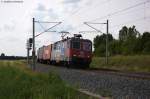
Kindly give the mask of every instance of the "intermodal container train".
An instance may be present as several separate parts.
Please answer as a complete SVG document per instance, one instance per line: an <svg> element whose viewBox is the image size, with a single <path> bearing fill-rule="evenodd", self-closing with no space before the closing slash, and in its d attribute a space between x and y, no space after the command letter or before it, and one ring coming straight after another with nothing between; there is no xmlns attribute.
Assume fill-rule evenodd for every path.
<svg viewBox="0 0 150 99"><path fill-rule="evenodd" d="M74 35L74 37L68 38L67 36L67 38L56 42L47 46L42 46L42 47L38 49L37 54L37 61L42 63L55 64L62 64L69 67L70 66L74 65L76 66L80 66L84 68L88 68L90 63L91 63L92 57L92 43L91 41L87 39L83 39L81 35Z"/></svg>

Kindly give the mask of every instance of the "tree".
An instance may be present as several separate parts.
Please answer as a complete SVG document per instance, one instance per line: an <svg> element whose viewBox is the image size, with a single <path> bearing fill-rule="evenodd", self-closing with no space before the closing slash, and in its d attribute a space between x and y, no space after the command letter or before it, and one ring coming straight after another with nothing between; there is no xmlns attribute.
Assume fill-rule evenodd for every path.
<svg viewBox="0 0 150 99"><path fill-rule="evenodd" d="M136 40L134 44L134 49L133 47L134 54L141 54L142 50L142 47L143 45L141 41L141 36L139 36Z"/></svg>
<svg viewBox="0 0 150 99"><path fill-rule="evenodd" d="M140 35L140 33L136 30L135 26L131 26L133 27L129 27L128 32L128 39L135 39L139 37Z"/></svg>
<svg viewBox="0 0 150 99"><path fill-rule="evenodd" d="M122 54L128 55L133 54L134 54L138 51L135 51L141 49L137 47L137 43L139 42L138 39L140 37L140 33L136 30L135 26L129 27L129 28L125 26L119 31L119 39L121 43L121 48Z"/></svg>
<svg viewBox="0 0 150 99"><path fill-rule="evenodd" d="M110 55L117 55L121 54L121 44L119 40L112 40L114 41L110 42L109 51L110 51Z"/></svg>
<svg viewBox="0 0 150 99"><path fill-rule="evenodd" d="M127 39L128 33L128 29L125 25L119 32L119 40L122 41L126 41Z"/></svg>
<svg viewBox="0 0 150 99"><path fill-rule="evenodd" d="M108 35L109 42L108 49L109 47L108 51L109 49L109 55L116 55L120 54L125 55L144 54L150 54L150 32L144 32L143 35L140 35L140 34L135 27L136 26L128 27L124 26L119 32L119 40L115 40L111 34ZM95 51L94 49L94 54L98 56L105 56L106 48L106 34L101 34L103 35L97 36L94 38L94 45Z"/></svg>
<svg viewBox="0 0 150 99"><path fill-rule="evenodd" d="M145 43L150 41L150 32L144 32L142 36L142 40L141 38L142 43Z"/></svg>
<svg viewBox="0 0 150 99"><path fill-rule="evenodd" d="M5 57L5 54L3 53L1 53L1 57Z"/></svg>
<svg viewBox="0 0 150 99"><path fill-rule="evenodd" d="M145 54L150 54L150 32L144 32L141 39L142 47L142 52Z"/></svg>
<svg viewBox="0 0 150 99"><path fill-rule="evenodd" d="M98 34L94 39L94 48L95 50L94 51L95 55L100 56L105 56L106 46L106 34L103 34L99 36ZM113 41L114 40L112 35L110 34L108 34L108 39L109 43Z"/></svg>
<svg viewBox="0 0 150 99"><path fill-rule="evenodd" d="M129 27L128 29L125 25L119 32L119 40L122 41L126 41L130 39L135 39L140 36L140 33L136 30L135 26Z"/></svg>

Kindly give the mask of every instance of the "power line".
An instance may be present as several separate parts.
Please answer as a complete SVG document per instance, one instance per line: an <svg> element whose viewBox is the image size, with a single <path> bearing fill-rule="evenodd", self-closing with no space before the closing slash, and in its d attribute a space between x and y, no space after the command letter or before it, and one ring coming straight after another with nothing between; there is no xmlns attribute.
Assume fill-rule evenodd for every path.
<svg viewBox="0 0 150 99"><path fill-rule="evenodd" d="M82 34L87 33L100 33L102 32L94 31L79 31L79 33L84 33Z"/></svg>
<svg viewBox="0 0 150 99"><path fill-rule="evenodd" d="M91 8L86 8L86 9L83 7L81 7L75 11L71 14L68 16L72 17L82 10L83 8L83 11L88 10L88 9L91 10ZM111 1L112 0L106 0L102 2L99 2L102 4L97 3L94 7L98 5L99 6L100 6L107 3ZM67 19L65 18L62 20L65 21ZM83 25L84 24L80 24L78 27Z"/></svg>
<svg viewBox="0 0 150 99"><path fill-rule="evenodd" d="M34 36L36 37L46 32L57 32L55 31L47 31L49 30L62 23L63 22L55 22L43 21L33 21L40 24L38 25L42 26L40 27L43 28L44 31ZM54 24L54 23L56 24L51 27L47 29L45 29L41 23L50 23Z"/></svg>
<svg viewBox="0 0 150 99"><path fill-rule="evenodd" d="M84 22L84 24L90 27L98 32L102 33L100 30L88 24L105 24L106 26L106 54L105 52L106 56L105 61L107 65L108 63L108 36L109 30L108 32L109 28L109 22L108 19L106 23L95 23L91 22L93 23L89 22Z"/></svg>
<svg viewBox="0 0 150 99"><path fill-rule="evenodd" d="M59 22L55 22L45 21L36 21L34 22L41 23L57 23Z"/></svg>
<svg viewBox="0 0 150 99"><path fill-rule="evenodd" d="M36 37L44 33L53 28L62 23L63 22L56 22L58 23L53 26L47 29L40 33L35 36Z"/></svg>
<svg viewBox="0 0 150 99"><path fill-rule="evenodd" d="M80 7L80 8L73 12L70 16L71 16L75 15L83 9L83 11L89 10L88 11L92 9L90 8L86 8L86 9L82 7ZM104 4L108 3L108 2L112 0L106 0L103 2L99 2L102 4L100 5L98 2L94 7L98 5L98 7Z"/></svg>
<svg viewBox="0 0 150 99"><path fill-rule="evenodd" d="M94 27L85 22L83 23L85 24L98 32L103 33L98 29L97 29ZM100 22L100 24L101 24L101 23Z"/></svg>
<svg viewBox="0 0 150 99"><path fill-rule="evenodd" d="M39 22L36 23L40 23L39 24L44 31L45 29L41 23Z"/></svg>
<svg viewBox="0 0 150 99"><path fill-rule="evenodd" d="M131 23L144 20L149 19L150 19L150 16L146 16L148 17L144 17L133 20L129 21L119 24L118 24L111 26L111 29L114 28L121 26L121 25Z"/></svg>
<svg viewBox="0 0 150 99"><path fill-rule="evenodd" d="M123 14L118 14L119 15L111 16L109 19L109 20L112 20L113 18L116 18L116 17L121 17L121 16L130 16L130 15L135 15L136 16L135 14L139 14L140 13L141 16L141 13L144 13L144 15L143 16L146 16L146 9L149 9L150 7L137 8L137 9L132 10L132 11L130 10L131 11ZM139 16L137 15L137 16Z"/></svg>
<svg viewBox="0 0 150 99"><path fill-rule="evenodd" d="M143 3L138 3L140 4L144 3L142 4L147 5L145 4L150 2L148 1L143 2L145 3L141 2ZM77 28L82 26L84 24L81 24L77 26ZM103 17L104 18L105 18L111 14L104 16ZM144 9L148 8L149 7L145 7L144 5ZM127 8L123 9L126 10L127 10ZM120 12L116 11L117 12L119 13ZM135 10L138 11L140 10ZM111 12L114 13L115 13L115 12ZM137 3L136 5L138 5ZM115 15L117 15L116 13ZM145 14L144 16L146 16ZM96 18L95 20L97 20ZM135 6L135 5L134 4L134 6ZM132 5L132 7L133 7L133 6ZM130 8L131 10L131 7ZM121 10L120 9L120 11L121 11ZM133 11L132 10L132 12L133 12ZM100 19L100 18L99 17L99 19ZM101 18L102 18L102 17L101 17Z"/></svg>
<svg viewBox="0 0 150 99"><path fill-rule="evenodd" d="M146 20L150 19L150 16L147 16L147 17L138 18L139 19L131 20L131 21L127 21L128 22L122 23L122 24L116 24L116 25L110 26L110 30L111 32L116 34L116 31L115 31L116 30L115 28L118 28L119 29L120 26L124 27L123 26L126 26L127 24L129 24L129 23L133 23L133 22L139 22L139 21ZM139 25L144 25L144 24L139 24ZM134 25L134 24L131 24ZM137 24L137 23L136 23ZM115 32L114 32L115 31ZM118 33L117 34L118 34Z"/></svg>
<svg viewBox="0 0 150 99"><path fill-rule="evenodd" d="M102 17L91 20L90 22L95 21L100 19L104 19L109 16L112 16L125 11L129 10L142 5L150 2L149 0L142 2L129 7L119 10L115 12L109 13L108 15L102 16Z"/></svg>

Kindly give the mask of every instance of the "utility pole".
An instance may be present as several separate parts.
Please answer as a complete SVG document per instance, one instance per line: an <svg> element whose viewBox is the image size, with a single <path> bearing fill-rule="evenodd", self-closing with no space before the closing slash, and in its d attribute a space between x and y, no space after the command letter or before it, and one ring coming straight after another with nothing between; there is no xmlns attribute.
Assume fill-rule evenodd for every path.
<svg viewBox="0 0 150 99"><path fill-rule="evenodd" d="M33 41L33 45L32 56L33 62L32 69L35 70L36 69L35 62L35 24L34 23L35 21L33 17L33 39L32 37Z"/></svg>
<svg viewBox="0 0 150 99"><path fill-rule="evenodd" d="M35 38L46 32L50 32L50 31L47 31L53 28L62 23L63 22L45 22L39 21L35 21L35 18L33 18L32 22L33 20L32 24L33 22L33 32L32 43L33 41L32 49L33 47L32 52L32 69L35 70L36 68L36 57L35 52L36 54L35 47ZM43 28L43 27L40 23L55 23L55 25L51 27L36 35L35 34L35 23L39 23L41 27ZM55 32L56 31L52 31L51 32Z"/></svg>
<svg viewBox="0 0 150 99"><path fill-rule="evenodd" d="M106 64L108 64L108 35L109 29L108 31L109 26L108 28L109 24L108 22L109 22L107 19L106 26L107 24L106 29Z"/></svg>
<svg viewBox="0 0 150 99"><path fill-rule="evenodd" d="M30 49L28 47L27 56L27 60L29 65L29 61L30 57L29 59L30 55Z"/></svg>
<svg viewBox="0 0 150 99"><path fill-rule="evenodd" d="M84 24L85 24L91 28L97 31L98 32L103 33L101 31L94 27L89 24L106 24L106 46L105 51L106 49L105 54L105 64L108 64L108 37L109 29L108 31L109 27L109 22L108 19L106 23L100 23L88 22L84 22Z"/></svg>
<svg viewBox="0 0 150 99"><path fill-rule="evenodd" d="M29 64L29 40L27 38L26 48L27 46L27 64Z"/></svg>
<svg viewBox="0 0 150 99"><path fill-rule="evenodd" d="M30 51L32 48L32 38L28 38L27 41L26 45L27 47L27 63L29 66L30 58ZM31 66L31 68L32 68L32 67Z"/></svg>
<svg viewBox="0 0 150 99"><path fill-rule="evenodd" d="M27 64L29 64L29 48L27 48Z"/></svg>

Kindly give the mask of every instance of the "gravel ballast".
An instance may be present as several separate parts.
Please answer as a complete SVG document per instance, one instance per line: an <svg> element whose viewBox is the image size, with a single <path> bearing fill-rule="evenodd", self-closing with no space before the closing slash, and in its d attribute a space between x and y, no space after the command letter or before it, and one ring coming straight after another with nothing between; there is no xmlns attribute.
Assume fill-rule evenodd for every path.
<svg viewBox="0 0 150 99"><path fill-rule="evenodd" d="M103 94L107 96L108 95L112 97L114 98L112 99L150 99L150 79L142 79L132 78L118 75L110 74L112 73L98 72L92 72L83 70L75 69L70 69L63 67L50 66L50 65L37 64L36 69L36 71L43 72L55 71L63 80L69 84L74 86L78 86L81 89L85 89L93 93L103 95Z"/></svg>

